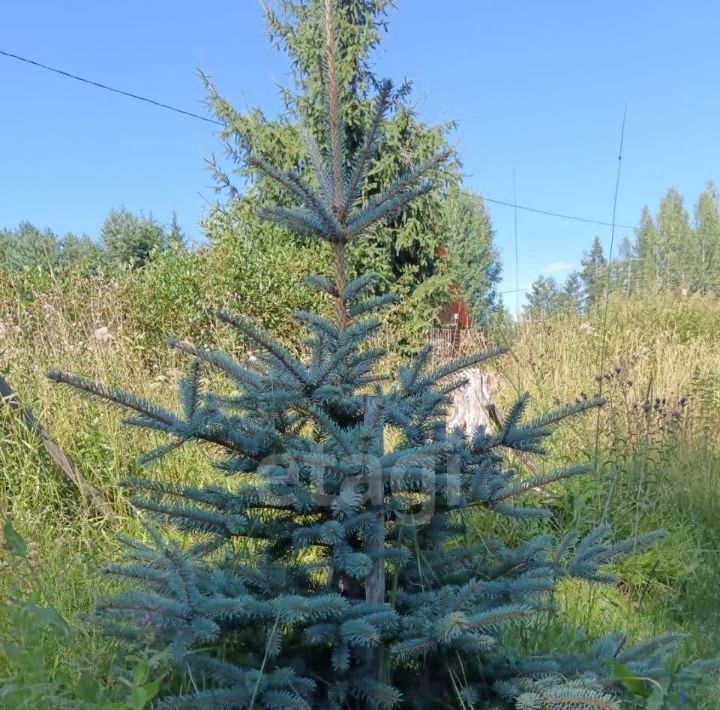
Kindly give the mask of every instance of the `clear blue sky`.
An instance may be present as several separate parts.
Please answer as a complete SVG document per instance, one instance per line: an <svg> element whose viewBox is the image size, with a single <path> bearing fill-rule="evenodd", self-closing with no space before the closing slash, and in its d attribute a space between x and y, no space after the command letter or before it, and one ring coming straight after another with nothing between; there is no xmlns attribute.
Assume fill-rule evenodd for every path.
<svg viewBox="0 0 720 710"><path fill-rule="evenodd" d="M708 178L720 183L720 4L712 0L607 0L603 2L551 1L399 0L390 32L377 58L377 71L394 79L413 79L420 118L431 122L456 118L461 124L455 138L463 159L467 186L496 199L512 201L514 170L518 203L610 221L621 120L626 102L628 111L617 222L635 225L644 203L654 208L668 186L680 189L690 209ZM71 231L96 236L109 209L122 205L168 222L174 209L187 233L199 239L201 215L214 194L203 158L221 150L210 125L117 96L0 57L0 159L0 226L15 226L22 218L60 233ZM203 89L193 70L202 66L237 107L260 105L271 115L279 107L275 83L287 80L287 60L267 43L259 4L254 0L127 0L115 3L86 0L4 0L0 8L0 48L118 87L203 114ZM596 232L607 246L610 229L518 212L519 272L516 279L522 289L543 271L564 279ZM513 209L489 205L504 263L504 289L515 289Z"/></svg>

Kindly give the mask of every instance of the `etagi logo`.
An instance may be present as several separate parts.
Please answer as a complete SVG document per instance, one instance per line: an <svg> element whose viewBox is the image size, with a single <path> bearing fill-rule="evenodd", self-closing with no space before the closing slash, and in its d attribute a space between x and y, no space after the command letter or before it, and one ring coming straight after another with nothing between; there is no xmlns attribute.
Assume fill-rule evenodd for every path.
<svg viewBox="0 0 720 710"><path fill-rule="evenodd" d="M301 453L292 455L285 453L266 457L258 467L257 472L265 486L262 496L263 503L280 508L301 508L310 503L316 508L333 510L340 518L344 511L355 511L362 507L394 509L396 521L402 525L419 525L427 523L436 511L437 500L442 499L443 508L459 506L460 502L460 460L458 456L440 457L435 453L409 451L386 457L363 454L356 454L336 457L330 454ZM441 460L445 469L438 470Z"/></svg>

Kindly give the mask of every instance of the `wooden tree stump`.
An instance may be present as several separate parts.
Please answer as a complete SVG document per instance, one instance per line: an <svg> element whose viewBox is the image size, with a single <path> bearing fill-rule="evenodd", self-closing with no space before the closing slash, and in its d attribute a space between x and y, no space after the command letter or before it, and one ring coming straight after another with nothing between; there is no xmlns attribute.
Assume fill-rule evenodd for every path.
<svg viewBox="0 0 720 710"><path fill-rule="evenodd" d="M452 402L447 422L448 430L461 429L467 437L473 437L478 427L482 427L487 433L493 424L500 427L497 411L491 397L498 387L498 378L494 375L484 372L478 368L470 368L459 374L457 378L467 380L466 384L451 393Z"/></svg>

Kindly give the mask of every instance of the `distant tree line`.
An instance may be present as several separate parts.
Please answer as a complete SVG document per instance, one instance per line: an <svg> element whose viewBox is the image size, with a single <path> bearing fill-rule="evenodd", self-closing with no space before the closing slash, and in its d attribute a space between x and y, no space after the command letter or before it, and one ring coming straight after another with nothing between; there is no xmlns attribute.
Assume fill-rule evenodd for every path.
<svg viewBox="0 0 720 710"><path fill-rule="evenodd" d="M8 277L14 286L10 294L31 300L55 286L72 289L78 278L89 274L114 279L122 271L124 307L137 318L148 342L160 346L170 323L183 323L187 335L202 338L214 323L214 309L234 302L236 310L253 317L277 337L291 343L300 337L292 314L322 307L322 299L304 284L304 277L318 270L322 255L314 244L286 238L284 231L257 219L258 198L249 195L235 199L229 208L210 211L204 225L207 239L200 247L189 248L175 218L165 226L152 217L137 215L123 208L109 212L97 239L69 234L61 237L49 229L41 230L29 222L22 222L17 228L0 230L0 285ZM400 275L405 301L388 334L393 343L412 344L424 338L443 304L442 283L447 301L458 292L450 287L455 284L465 300L475 323L482 325L502 312L496 288L501 270L490 220L481 196L450 188L433 210L415 215L412 229L418 233L425 229L433 235L424 254L432 247L445 250L426 265L430 278L420 279L421 259L384 245L370 246L365 258L374 259L380 246L392 255L391 265ZM412 306L423 303L419 313Z"/></svg>
<svg viewBox="0 0 720 710"><path fill-rule="evenodd" d="M601 301L607 291L635 294L651 291L673 290L679 293L695 293L720 295L720 193L713 183L709 182L696 201L692 217L684 205L683 198L677 190L671 188L660 201L655 217L645 206L633 238L625 237L620 244L617 256L611 260L607 258L597 235L581 261L580 269L571 273L562 285L550 276L542 275L533 282L527 296L526 315L569 312L588 313Z"/></svg>
<svg viewBox="0 0 720 710"><path fill-rule="evenodd" d="M14 229L0 229L0 268L10 274L19 274L27 272L45 272L77 269L92 271L104 267L141 267L154 257L164 252L172 245L184 247L184 236L174 214L170 225L166 226L157 221L151 216L137 215L124 208L111 210L104 222L98 240L94 240L85 234L78 236L72 232L60 237L50 229L41 230L28 221L23 221Z"/></svg>

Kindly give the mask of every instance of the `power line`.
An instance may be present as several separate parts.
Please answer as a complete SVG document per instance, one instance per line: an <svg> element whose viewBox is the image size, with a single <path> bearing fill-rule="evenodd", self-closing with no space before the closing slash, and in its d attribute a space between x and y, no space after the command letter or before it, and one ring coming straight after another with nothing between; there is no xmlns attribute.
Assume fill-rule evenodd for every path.
<svg viewBox="0 0 720 710"><path fill-rule="evenodd" d="M154 99L131 92L119 89L100 82L89 79L41 62L0 49L0 55L4 56L88 85L142 102L217 126L224 126L222 122ZM613 224L609 222L537 208L517 204L514 200L510 202L482 196L486 202L552 217L609 227L617 227L637 231L636 227L620 224ZM463 190L464 194L473 195L473 193Z"/></svg>
<svg viewBox="0 0 720 710"><path fill-rule="evenodd" d="M615 224L622 165L625 129L627 114L627 103L624 109L620 134L619 149L612 212L612 228L609 248L608 263L611 263L615 236ZM608 268L605 289L605 299L602 324L602 338L600 348L600 356L598 374L600 375L604 372L607 344L607 330L609 310L609 298L611 278L611 273ZM598 408L596 418L595 438L593 468L596 474L598 469L600 438L600 409ZM617 477L617 471L610 487L603 512L602 521L606 522L610 503L614 490ZM599 380L598 397L602 395L603 378Z"/></svg>
<svg viewBox="0 0 720 710"><path fill-rule="evenodd" d="M513 203L515 203L514 214L514 245L515 267L515 273L516 313L516 320L519 316L519 298L520 294L519 281L519 258L518 235L517 206L516 187L515 171L513 168Z"/></svg>
<svg viewBox="0 0 720 710"><path fill-rule="evenodd" d="M520 205L513 202L502 201L481 195L484 200L488 202L517 209L554 217L571 220L608 227L622 228L637 231L637 227L609 222L578 216L555 212L543 209L529 207L524 205Z"/></svg>
<svg viewBox="0 0 720 710"><path fill-rule="evenodd" d="M116 88L103 83L88 79L71 73L13 53L2 50L0 50L1 55L23 62L48 71L101 89L137 100L209 123L217 125L223 125L221 122L184 109L178 108L160 101Z"/></svg>

